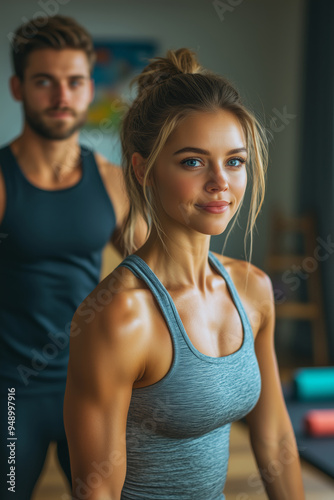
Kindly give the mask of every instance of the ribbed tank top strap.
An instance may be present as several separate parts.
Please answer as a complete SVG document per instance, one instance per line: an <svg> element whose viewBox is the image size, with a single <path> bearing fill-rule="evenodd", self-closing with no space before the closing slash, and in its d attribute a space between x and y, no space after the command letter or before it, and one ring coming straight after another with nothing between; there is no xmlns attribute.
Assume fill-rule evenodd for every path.
<svg viewBox="0 0 334 500"><path fill-rule="evenodd" d="M148 286L159 305L165 319L173 341L174 347L174 366L178 360L180 343L179 344L181 334L178 319L178 314L174 304L170 299L168 292L157 277L145 262L139 257L135 255L128 255L118 267L122 266L128 268L138 278L144 281Z"/></svg>
<svg viewBox="0 0 334 500"><path fill-rule="evenodd" d="M98 168L95 157L93 151L81 145L80 147L81 149L80 155L81 155L82 168L85 176L85 181L90 185L92 181L97 182L102 184L104 190L105 190Z"/></svg>
<svg viewBox="0 0 334 500"><path fill-rule="evenodd" d="M98 185L100 189L100 194L103 196L107 203L111 207L112 211L113 224L116 225L116 214L112 203L101 176L93 151L81 145L81 157L82 161L83 169L85 169L85 175L87 183L90 187L93 182L95 186Z"/></svg>
<svg viewBox="0 0 334 500"><path fill-rule="evenodd" d="M18 167L14 157L10 149L9 145L8 145L0 149L0 169L2 172L5 184L7 201L13 199L16 189L17 184L20 180L20 172L18 171Z"/></svg>
<svg viewBox="0 0 334 500"><path fill-rule="evenodd" d="M241 318L245 331L245 343L251 341L253 344L254 339L251 325L248 318L247 314L243 306L238 293L232 280L230 276L225 268L221 262L215 257L211 251L209 251L209 261L223 277L227 283L228 287Z"/></svg>

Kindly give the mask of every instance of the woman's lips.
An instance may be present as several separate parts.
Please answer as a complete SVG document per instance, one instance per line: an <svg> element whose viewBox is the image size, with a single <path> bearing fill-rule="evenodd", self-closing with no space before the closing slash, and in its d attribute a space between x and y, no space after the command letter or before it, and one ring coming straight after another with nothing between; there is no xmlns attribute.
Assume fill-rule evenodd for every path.
<svg viewBox="0 0 334 500"><path fill-rule="evenodd" d="M210 213L218 214L222 213L226 211L230 203L231 202L221 201L217 201L213 202L210 202L204 205L196 205L197 207Z"/></svg>

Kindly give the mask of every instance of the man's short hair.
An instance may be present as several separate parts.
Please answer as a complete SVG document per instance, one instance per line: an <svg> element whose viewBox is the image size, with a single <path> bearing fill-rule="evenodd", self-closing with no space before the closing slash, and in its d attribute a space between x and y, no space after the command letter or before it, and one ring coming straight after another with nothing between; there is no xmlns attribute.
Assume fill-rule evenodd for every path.
<svg viewBox="0 0 334 500"><path fill-rule="evenodd" d="M36 50L49 48L57 50L70 49L82 50L86 54L91 74L92 72L96 56L94 51L93 42L90 34L72 18L59 15L47 17L43 23L43 26L38 26L36 21L32 20L20 26L16 31L12 40L12 58L15 74L22 80L23 80L29 54Z"/></svg>

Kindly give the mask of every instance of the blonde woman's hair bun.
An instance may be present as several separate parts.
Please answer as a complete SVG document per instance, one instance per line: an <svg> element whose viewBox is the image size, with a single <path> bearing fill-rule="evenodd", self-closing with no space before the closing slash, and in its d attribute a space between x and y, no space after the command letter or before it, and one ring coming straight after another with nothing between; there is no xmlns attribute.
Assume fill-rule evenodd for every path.
<svg viewBox="0 0 334 500"><path fill-rule="evenodd" d="M189 73L206 73L197 60L195 53L191 50L186 48L181 48L176 50L168 50L166 57L156 57L150 60L150 62L137 77L136 76L132 83L137 83L139 96L144 92L150 90L174 76L177 75Z"/></svg>
<svg viewBox="0 0 334 500"><path fill-rule="evenodd" d="M169 50L165 57L153 58L136 79L139 92L123 119L121 133L124 175L128 196L131 201L129 214L124 229L124 246L128 254L133 253L137 248L135 241L136 222L140 216L146 221L149 231L154 227L163 245L168 237L164 232L160 219L161 203L158 198L159 192L154 174L157 162L168 139L186 117L198 113L212 113L222 110L232 113L239 122L244 134L246 147L249 154L246 166L252 180L252 189L249 213L245 234L245 256L247 254L246 236L250 236L250 248L249 261L251 260L253 240L253 230L264 200L265 186L265 177L268 164L268 144L266 130L251 111L244 106L238 91L226 78L201 67L193 51L186 48L175 50ZM137 151L145 160L145 175L143 184L139 183L133 169L132 156ZM240 203L225 239L222 254L224 252L228 237L237 221L242 204Z"/></svg>

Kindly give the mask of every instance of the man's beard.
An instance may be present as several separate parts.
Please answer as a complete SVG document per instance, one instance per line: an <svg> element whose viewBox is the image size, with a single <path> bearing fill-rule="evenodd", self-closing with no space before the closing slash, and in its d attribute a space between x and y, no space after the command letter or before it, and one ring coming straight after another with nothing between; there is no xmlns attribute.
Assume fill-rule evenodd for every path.
<svg viewBox="0 0 334 500"><path fill-rule="evenodd" d="M88 110L78 114L74 114L72 110L68 108L51 108L45 111L62 111L71 113L75 116L75 120L69 128L67 123L61 120L55 122L53 125L45 123L42 113L36 113L30 109L25 101L23 103L25 118L26 122L34 132L45 139L54 140L64 140L70 137L82 127L85 123L87 118Z"/></svg>

